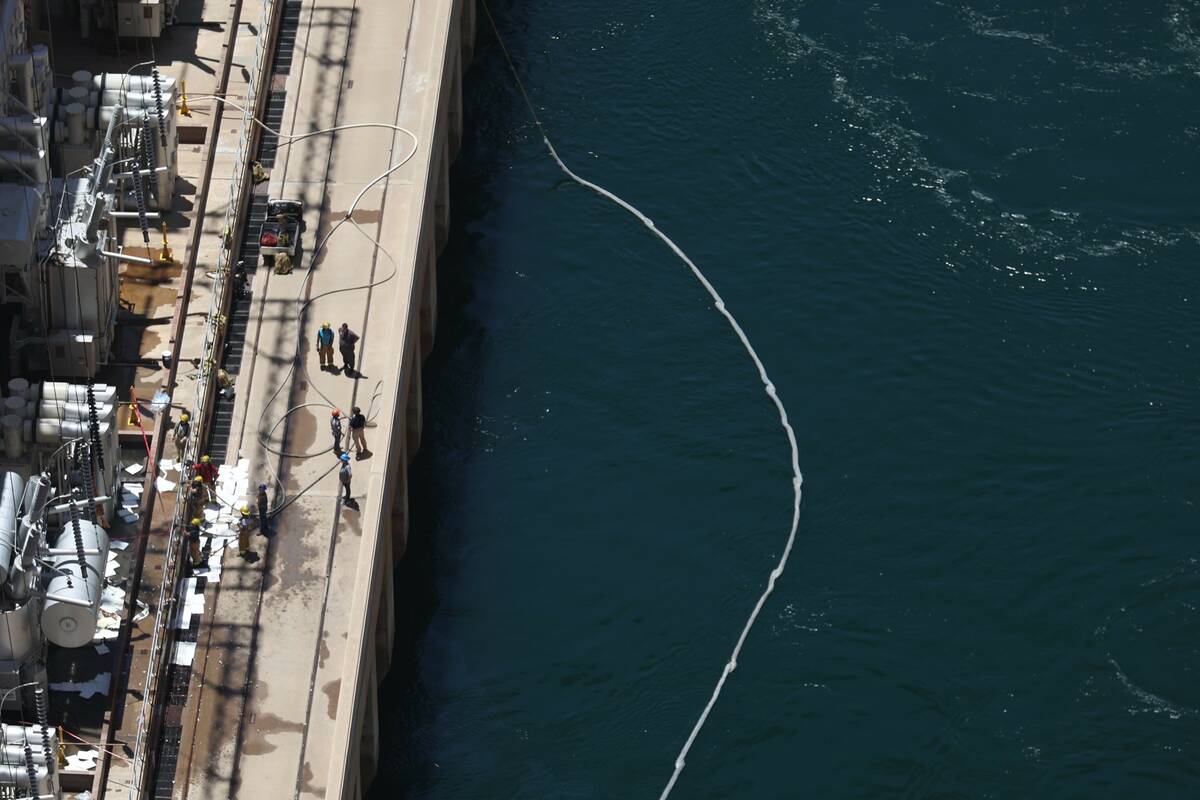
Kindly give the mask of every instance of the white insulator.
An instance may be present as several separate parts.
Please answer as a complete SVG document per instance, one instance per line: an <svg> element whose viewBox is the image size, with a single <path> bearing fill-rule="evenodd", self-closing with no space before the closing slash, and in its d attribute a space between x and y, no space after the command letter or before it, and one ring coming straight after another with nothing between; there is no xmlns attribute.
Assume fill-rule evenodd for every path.
<svg viewBox="0 0 1200 800"><path fill-rule="evenodd" d="M63 382L43 382L41 395L43 399L58 400L68 400L87 403L87 386L82 384L74 384ZM116 387L103 384L95 384L92 390L97 403L114 403L116 398Z"/></svg>
<svg viewBox="0 0 1200 800"><path fill-rule="evenodd" d="M36 415L38 404L37 400L27 399L23 416L27 419L33 420Z"/></svg>
<svg viewBox="0 0 1200 800"><path fill-rule="evenodd" d="M69 143L77 145L84 143L86 133L85 118L85 107L77 102L72 102L63 108L66 115L67 125L67 134Z"/></svg>
<svg viewBox="0 0 1200 800"><path fill-rule="evenodd" d="M24 492L25 478L16 472L6 471L0 477L0 582L7 578L12 561L18 527L18 511Z"/></svg>
<svg viewBox="0 0 1200 800"><path fill-rule="evenodd" d="M29 776L24 761L24 756L22 751L22 758L19 764L0 764L0 784L16 787L19 792L29 791ZM53 786L45 765L35 765L35 774L37 783L36 795L40 797L45 795L54 796Z"/></svg>
<svg viewBox="0 0 1200 800"><path fill-rule="evenodd" d="M10 55L10 62L11 78L15 82L18 96L22 104L31 111L35 111L34 80L34 65L32 55L28 53L16 53Z"/></svg>
<svg viewBox="0 0 1200 800"><path fill-rule="evenodd" d="M83 69L73 72L71 77L75 86L90 89L93 85L93 76L91 72Z"/></svg>
<svg viewBox="0 0 1200 800"><path fill-rule="evenodd" d="M44 400L36 406L36 416L40 418L62 420L90 420L88 405L84 402L72 401L52 401ZM108 403L96 402L97 422L111 421L115 411L115 407Z"/></svg>
<svg viewBox="0 0 1200 800"><path fill-rule="evenodd" d="M108 73L101 76L95 76L90 83L90 87L98 90L115 89L126 89L131 91L152 92L154 84L152 76L146 75L130 75L118 73ZM159 83L164 96L169 92L173 92L176 84L176 79L160 75Z"/></svg>
<svg viewBox="0 0 1200 800"><path fill-rule="evenodd" d="M89 423L84 420L62 420L42 418L36 421L36 441L40 444L56 444L69 440L83 438L90 438ZM107 436L110 428L109 423L103 421L100 425L100 436L102 440Z"/></svg>
<svg viewBox="0 0 1200 800"><path fill-rule="evenodd" d="M18 397L28 397L29 389L30 385L27 379L19 377L14 377L7 382L9 396Z"/></svg>
<svg viewBox="0 0 1200 800"><path fill-rule="evenodd" d="M40 637L37 633L37 621L35 610L36 604L26 603L8 611L0 613L0 659L8 661L22 662L40 649L41 644ZM6 737L15 736L19 737L22 726L6 725Z"/></svg>
<svg viewBox="0 0 1200 800"><path fill-rule="evenodd" d="M5 414L0 419L0 428L3 432L4 452L9 459L20 459L23 454L23 424L24 420L20 417L12 414Z"/></svg>
<svg viewBox="0 0 1200 800"><path fill-rule="evenodd" d="M3 413L8 414L12 414L23 417L26 401L25 397L6 397L3 402L4 409Z"/></svg>

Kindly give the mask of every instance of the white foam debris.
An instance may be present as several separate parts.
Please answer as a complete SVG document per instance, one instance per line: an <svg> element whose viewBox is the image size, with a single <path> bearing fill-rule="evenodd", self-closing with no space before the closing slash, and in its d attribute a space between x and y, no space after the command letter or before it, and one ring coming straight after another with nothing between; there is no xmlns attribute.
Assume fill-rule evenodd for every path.
<svg viewBox="0 0 1200 800"><path fill-rule="evenodd" d="M194 661L196 646L196 642L183 642L177 641L174 646L172 657L172 663L181 666L190 666Z"/></svg>
<svg viewBox="0 0 1200 800"><path fill-rule="evenodd" d="M191 625L191 619L193 615L202 614L204 609L204 596L196 590L197 580L194 576L186 579L184 590L182 594L183 602L179 604L178 612L171 626L180 630L187 630Z"/></svg>
<svg viewBox="0 0 1200 800"><path fill-rule="evenodd" d="M108 586L103 591L101 599L101 610L118 615L123 611L126 595L126 591L114 586Z"/></svg>
<svg viewBox="0 0 1200 800"><path fill-rule="evenodd" d="M94 749L88 749L76 752L66 756L66 768L71 770L80 771L95 771L97 764L97 760L99 756L99 751ZM82 795L76 795L77 798Z"/></svg>
<svg viewBox="0 0 1200 800"><path fill-rule="evenodd" d="M107 695L110 687L111 673L104 671L88 682L63 682L50 684L50 689L65 692L78 692L83 699L88 699L97 694Z"/></svg>
<svg viewBox="0 0 1200 800"><path fill-rule="evenodd" d="M98 654L103 655L107 655L110 651L109 647L105 644L99 643L95 645L95 649Z"/></svg>
<svg viewBox="0 0 1200 800"><path fill-rule="evenodd" d="M159 466L160 472L167 472L176 470L183 466L181 462L168 458L164 458L159 461Z"/></svg>
<svg viewBox="0 0 1200 800"><path fill-rule="evenodd" d="M156 489L161 492L168 492L173 491L176 487L176 483L159 474L155 481Z"/></svg>
<svg viewBox="0 0 1200 800"><path fill-rule="evenodd" d="M127 549L131 543L126 540L111 539L110 542L110 548L114 550L121 551Z"/></svg>
<svg viewBox="0 0 1200 800"><path fill-rule="evenodd" d="M124 470L127 473L131 475L136 475L142 472L145 468L143 464L138 463L134 463L125 467Z"/></svg>

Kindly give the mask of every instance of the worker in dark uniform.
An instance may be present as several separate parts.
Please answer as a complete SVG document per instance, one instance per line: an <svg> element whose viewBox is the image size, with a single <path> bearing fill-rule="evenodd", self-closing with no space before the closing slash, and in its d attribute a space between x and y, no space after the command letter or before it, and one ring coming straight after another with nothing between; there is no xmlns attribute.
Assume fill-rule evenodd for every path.
<svg viewBox="0 0 1200 800"><path fill-rule="evenodd" d="M352 470L350 464L350 458L348 454L342 453L340 457L341 465L339 472L339 478L344 491L343 501L348 503L352 501L351 488Z"/></svg>
<svg viewBox="0 0 1200 800"><path fill-rule="evenodd" d="M352 446L356 451L356 456L359 460L370 454L365 441L365 429L367 420L360 407L354 406L352 410L352 414L349 420L349 427Z"/></svg>
<svg viewBox="0 0 1200 800"><path fill-rule="evenodd" d="M192 568L198 568L204 564L200 543L201 531L201 519L197 517L193 517L186 528L186 532Z"/></svg>
<svg viewBox="0 0 1200 800"><path fill-rule="evenodd" d="M259 530L260 534L265 535L270 531L269 497L267 492L268 486L264 483L258 486L256 501L259 523Z"/></svg>
<svg viewBox="0 0 1200 800"><path fill-rule="evenodd" d="M344 373L348 376L353 376L355 372L356 359L355 346L360 337L350 329L347 323L341 323L338 332L338 338L339 350L344 363Z"/></svg>

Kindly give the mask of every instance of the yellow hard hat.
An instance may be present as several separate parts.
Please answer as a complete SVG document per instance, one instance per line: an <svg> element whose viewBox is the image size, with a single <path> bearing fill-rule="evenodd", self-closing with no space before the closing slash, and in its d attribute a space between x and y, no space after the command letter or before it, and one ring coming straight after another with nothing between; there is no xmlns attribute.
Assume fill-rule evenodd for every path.
<svg viewBox="0 0 1200 800"><path fill-rule="evenodd" d="M210 457L206 454L207 455L203 455L201 459L201 463L205 463L206 464L210 462Z"/></svg>
<svg viewBox="0 0 1200 800"><path fill-rule="evenodd" d="M201 523L201 519L199 518L192 518L191 523L193 525L200 525Z"/></svg>
<svg viewBox="0 0 1200 800"><path fill-rule="evenodd" d="M241 512L243 516L248 516L250 513L250 509L249 505L244 503L241 507Z"/></svg>
<svg viewBox="0 0 1200 800"><path fill-rule="evenodd" d="M197 475L192 479L194 483L202 483L203 481L203 477L199 475Z"/></svg>
<svg viewBox="0 0 1200 800"><path fill-rule="evenodd" d="M190 415L186 412L184 412L180 414L180 420L183 421L187 421L190 419Z"/></svg>
<svg viewBox="0 0 1200 800"><path fill-rule="evenodd" d="M326 329L331 328L331 323L327 321L323 322L321 327Z"/></svg>

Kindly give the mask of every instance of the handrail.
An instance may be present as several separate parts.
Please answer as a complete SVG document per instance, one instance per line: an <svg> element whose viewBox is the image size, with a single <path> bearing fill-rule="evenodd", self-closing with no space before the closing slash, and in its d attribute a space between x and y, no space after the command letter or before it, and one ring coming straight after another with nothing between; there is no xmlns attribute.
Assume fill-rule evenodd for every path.
<svg viewBox="0 0 1200 800"><path fill-rule="evenodd" d="M183 544L184 515L188 482L185 464L195 462L205 430L203 413L192 428L183 450L180 467L181 479L176 489L176 500L164 555L164 567L152 636L142 704L139 714L132 761L133 780L128 788L129 800L139 800L148 779L148 735L158 684L165 669L165 649L170 640L169 628L178 604ZM213 399L212 373L219 360L219 349L224 325L223 312L228 302L230 263L234 242L226 242L219 252L205 325L200 375L198 379L195 408L207 411ZM259 79L270 55L265 44L269 37L259 36L251 69L225 217L221 228L222 232L232 232L249 169L247 145L252 113L259 100ZM259 31L271 30L275 8L282 0L262 0ZM203 221L197 218L192 224L201 225Z"/></svg>

